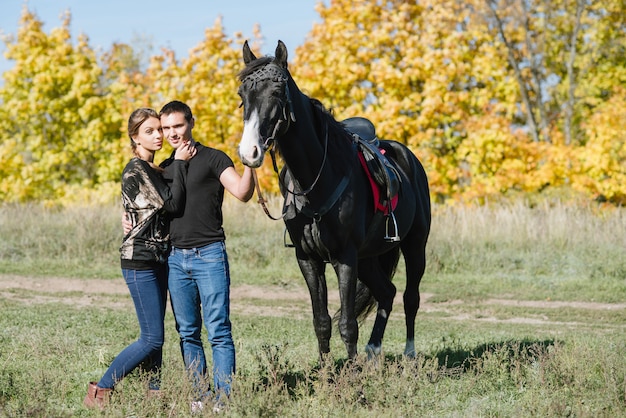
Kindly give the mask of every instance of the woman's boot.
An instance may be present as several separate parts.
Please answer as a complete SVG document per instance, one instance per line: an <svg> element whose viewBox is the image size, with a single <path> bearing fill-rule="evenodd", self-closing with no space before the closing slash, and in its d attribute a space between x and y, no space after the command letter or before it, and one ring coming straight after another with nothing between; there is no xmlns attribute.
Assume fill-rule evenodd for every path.
<svg viewBox="0 0 626 418"><path fill-rule="evenodd" d="M86 407L91 408L98 408L103 410L108 403L113 389L107 388L101 388L97 386L97 382L90 382L88 386L88 391L83 403Z"/></svg>

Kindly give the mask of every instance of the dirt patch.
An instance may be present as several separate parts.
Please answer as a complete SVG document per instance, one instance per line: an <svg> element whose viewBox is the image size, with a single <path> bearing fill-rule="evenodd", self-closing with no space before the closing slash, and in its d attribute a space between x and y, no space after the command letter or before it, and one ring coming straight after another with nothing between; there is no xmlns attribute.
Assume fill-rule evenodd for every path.
<svg viewBox="0 0 626 418"><path fill-rule="evenodd" d="M514 306L534 308L552 308L556 309L569 307L570 308L594 310L617 310L626 309L626 303L614 304L590 302L568 301L552 301L548 300L542 301L528 301L504 299L489 299L484 302L490 304L498 304L510 306Z"/></svg>
<svg viewBox="0 0 626 418"><path fill-rule="evenodd" d="M0 290L7 289L23 289L41 292L57 293L72 292L80 292L94 294L126 294L128 290L123 280L85 279L50 277L34 277L11 275L0 275Z"/></svg>
<svg viewBox="0 0 626 418"><path fill-rule="evenodd" d="M95 297L99 295L128 295L128 289L123 279L88 279L53 277L35 277L12 275L0 275L0 292L10 298L12 294L24 296L24 292L13 292L17 290L24 290L31 291L40 296L47 296L51 300L69 297L74 299L79 298L81 293L88 297ZM262 287L262 286L241 285L232 287L231 294L233 299L258 299L271 300L275 299L309 301L308 293L304 290L287 290L277 286Z"/></svg>
<svg viewBox="0 0 626 418"><path fill-rule="evenodd" d="M132 305L124 279L89 279L54 277L33 277L13 275L0 275L0 296L4 299L15 300L25 303L66 303L77 307L98 305L105 300L108 307ZM289 290L276 286L263 286L241 285L231 287L231 298L234 311L243 314L292 317L310 317L311 313L308 302L310 298L306 289ZM565 324L550 321L545 317L530 316L501 319L469 312L474 310L475 304L461 300L433 303L428 300L434 295L422 293L422 305L420 311L427 313L449 313L448 319L535 324ZM600 310L613 311L626 309L626 303L614 304L571 301L530 301L494 298L481 301L479 305L497 305L521 307L532 309L558 309L567 307L584 310ZM339 306L338 292L329 292L329 304L331 309ZM396 310L401 311L402 295L399 291L395 301ZM269 306L260 303L254 304L254 300L261 301L283 301ZM459 312L459 305L468 307L467 312Z"/></svg>

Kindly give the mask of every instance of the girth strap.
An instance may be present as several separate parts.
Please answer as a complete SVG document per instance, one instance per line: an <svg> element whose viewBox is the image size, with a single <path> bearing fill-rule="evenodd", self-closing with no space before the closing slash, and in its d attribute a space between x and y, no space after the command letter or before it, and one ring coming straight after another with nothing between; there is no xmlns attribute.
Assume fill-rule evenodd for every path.
<svg viewBox="0 0 626 418"><path fill-rule="evenodd" d="M297 207L301 213L315 220L319 221L323 215L325 215L337 202L345 190L348 184L349 180L349 176L344 176L333 192L329 197L327 201L316 211L312 210L309 206L303 206L300 208Z"/></svg>
<svg viewBox="0 0 626 418"><path fill-rule="evenodd" d="M311 209L310 205L306 205L294 195L288 195L285 200L283 213L285 213L285 219L289 219L295 216L295 212L288 207L291 206L295 206L295 211L302 213L306 216L318 221L327 213L328 213L337 202L345 190L350 180L350 176L344 176L338 184L336 188L323 205L316 210ZM293 179L290 179L290 183L292 183Z"/></svg>

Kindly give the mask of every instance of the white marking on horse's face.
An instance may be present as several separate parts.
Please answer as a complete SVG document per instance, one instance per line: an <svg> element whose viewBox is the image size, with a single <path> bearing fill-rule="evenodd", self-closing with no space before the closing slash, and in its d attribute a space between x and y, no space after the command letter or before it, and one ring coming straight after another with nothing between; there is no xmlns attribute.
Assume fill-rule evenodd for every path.
<svg viewBox="0 0 626 418"><path fill-rule="evenodd" d="M243 164L252 168L257 168L262 165L264 157L264 149L259 132L259 119L257 110L253 110L248 120L244 120L244 128L241 140L239 146L238 152Z"/></svg>

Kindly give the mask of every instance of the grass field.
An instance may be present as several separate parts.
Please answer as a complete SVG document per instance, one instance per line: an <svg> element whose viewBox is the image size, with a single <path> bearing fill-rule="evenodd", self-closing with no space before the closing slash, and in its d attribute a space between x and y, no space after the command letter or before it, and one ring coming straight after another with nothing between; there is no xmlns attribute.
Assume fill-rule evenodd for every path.
<svg viewBox="0 0 626 418"><path fill-rule="evenodd" d="M395 279L399 294L384 340L384 355L377 361L368 361L361 352L371 329L372 317L361 326L360 354L354 365L345 366L345 350L336 330L333 335L332 361L323 367L319 365L308 295L291 250L283 247L283 224L268 220L256 205L227 202L225 208L227 239L233 279L232 315L238 367L233 395L222 415L238 417L444 417L523 417L532 416L615 417L626 415L626 210L556 202L454 208L434 207L427 272L422 283L422 307L418 315L416 359L404 358L404 319L401 296L404 285L402 264ZM146 377L137 375L119 383L112 405L103 413L82 408L82 401L88 380L97 380L117 353L136 338L138 329L132 303L120 275L117 248L121 238L120 209L114 206L102 208L45 209L37 206L1 206L0 219L0 416L66 417L83 416L188 417L190 387L184 375L171 310L167 312L163 388L166 394L161 400L145 398ZM337 307L336 278L327 271L333 309Z"/></svg>

